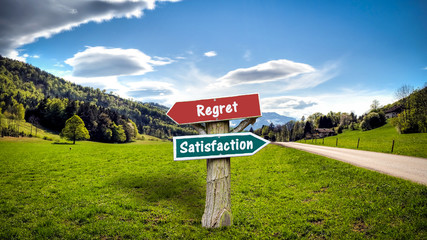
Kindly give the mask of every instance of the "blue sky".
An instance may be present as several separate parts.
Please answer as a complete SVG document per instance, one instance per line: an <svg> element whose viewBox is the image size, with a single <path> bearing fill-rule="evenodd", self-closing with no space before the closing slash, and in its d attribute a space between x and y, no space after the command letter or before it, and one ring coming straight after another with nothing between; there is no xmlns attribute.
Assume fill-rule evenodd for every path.
<svg viewBox="0 0 427 240"><path fill-rule="evenodd" d="M85 86L97 87L122 96L145 102L150 101L170 106L177 101L255 93L260 93L262 110L298 118L317 112L326 113L330 111L354 112L359 115L365 113L375 98L384 105L395 101L394 92L404 84L419 88L424 86L427 81L427 1L289 1L257 0L210 1L204 0L162 1L149 0L131 1L124 0L108 1L60 0L56 1L40 0L36 4L29 0L4 0L0 12L0 54L27 62L56 75Z"/></svg>

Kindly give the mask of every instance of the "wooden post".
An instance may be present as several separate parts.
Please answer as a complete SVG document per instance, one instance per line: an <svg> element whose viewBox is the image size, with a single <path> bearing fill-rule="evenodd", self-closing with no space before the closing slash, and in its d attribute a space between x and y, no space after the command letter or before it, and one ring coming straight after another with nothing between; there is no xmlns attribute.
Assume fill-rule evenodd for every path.
<svg viewBox="0 0 427 240"><path fill-rule="evenodd" d="M391 153L393 153L395 141L394 139L392 143Z"/></svg>
<svg viewBox="0 0 427 240"><path fill-rule="evenodd" d="M213 228L233 225L232 224L231 202L230 165L230 158L220 158L216 159L207 159L207 175L206 182L207 180L206 193L206 200L204 213L202 219L202 226L206 228ZM229 121L219 121L217 122L206 123L206 132L209 134L229 133Z"/></svg>
<svg viewBox="0 0 427 240"><path fill-rule="evenodd" d="M358 150L359 146L360 138L358 138L357 147Z"/></svg>

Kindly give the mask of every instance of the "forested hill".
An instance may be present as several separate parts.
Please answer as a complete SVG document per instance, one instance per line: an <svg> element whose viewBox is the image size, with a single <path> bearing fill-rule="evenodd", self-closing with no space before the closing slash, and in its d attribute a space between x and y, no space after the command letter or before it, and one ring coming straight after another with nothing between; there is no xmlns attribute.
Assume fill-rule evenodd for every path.
<svg viewBox="0 0 427 240"><path fill-rule="evenodd" d="M25 119L56 131L60 131L64 126L67 119L75 114L79 115L84 121L87 128L91 134L91 140L103 141L107 142L114 141L111 137L115 127L122 125L125 131L127 126L133 121L141 133L163 138L175 135L181 135L194 133L193 128L178 126L165 115L165 107L155 104L138 102L121 98L112 94L107 93L103 90L78 85L57 77L28 64L0 56L0 103L1 113L15 118L21 103L25 111Z"/></svg>

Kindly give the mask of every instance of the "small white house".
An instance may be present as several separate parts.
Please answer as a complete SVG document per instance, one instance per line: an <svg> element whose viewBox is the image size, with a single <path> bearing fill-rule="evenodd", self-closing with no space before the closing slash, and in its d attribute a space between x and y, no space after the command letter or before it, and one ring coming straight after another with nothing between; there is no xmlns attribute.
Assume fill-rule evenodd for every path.
<svg viewBox="0 0 427 240"><path fill-rule="evenodd" d="M384 112L385 114L386 119L397 117L399 113L401 113L403 111L403 107L400 105L396 105L389 109Z"/></svg>

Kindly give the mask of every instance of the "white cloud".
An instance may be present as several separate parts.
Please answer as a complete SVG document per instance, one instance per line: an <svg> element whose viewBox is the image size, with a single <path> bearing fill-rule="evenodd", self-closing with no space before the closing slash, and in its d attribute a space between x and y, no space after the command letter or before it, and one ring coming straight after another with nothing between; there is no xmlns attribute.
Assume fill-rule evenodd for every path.
<svg viewBox="0 0 427 240"><path fill-rule="evenodd" d="M151 99L162 99L174 94L176 90L173 84L165 82L154 81L146 80L137 82L133 82L125 84L128 88L126 94L129 96L143 101L143 100L148 98Z"/></svg>
<svg viewBox="0 0 427 240"><path fill-rule="evenodd" d="M210 52L206 52L205 51L204 56L209 57L213 57L217 56L217 53L214 51L208 51Z"/></svg>
<svg viewBox="0 0 427 240"><path fill-rule="evenodd" d="M22 55L22 58L25 59L30 57L31 58L39 59L41 57L38 55L32 55L32 56L26 53Z"/></svg>
<svg viewBox="0 0 427 240"><path fill-rule="evenodd" d="M306 89L315 87L337 76L339 63L335 62L330 62L326 64L321 68L315 70L315 71L288 78L283 80L282 87L279 89L282 91L287 91L301 89Z"/></svg>
<svg viewBox="0 0 427 240"><path fill-rule="evenodd" d="M61 63L58 62L53 65L53 66L58 67L62 67L60 68L66 67Z"/></svg>
<svg viewBox="0 0 427 240"><path fill-rule="evenodd" d="M242 68L234 70L229 72L224 76L218 79L219 84L223 86L230 86L242 84L249 84L270 82L279 80L288 79L299 75L316 71L313 67L307 64L301 63L297 63L289 60L283 59L271 61L247 68Z"/></svg>
<svg viewBox="0 0 427 240"><path fill-rule="evenodd" d="M154 71L153 66L156 66L170 64L172 60L165 58L156 57L154 61L151 57L136 49L107 48L100 46L96 47L87 47L84 51L76 53L73 57L66 60L65 63L73 67L73 76L82 77L122 76L131 75L142 75L148 72Z"/></svg>
<svg viewBox="0 0 427 240"><path fill-rule="evenodd" d="M169 64L175 62L175 61L171 59L166 57L162 57L154 56L150 61L149 63L153 65L160 66Z"/></svg>
<svg viewBox="0 0 427 240"><path fill-rule="evenodd" d="M318 98L310 97L286 96L280 96L276 97L265 98L261 99L261 106L263 112L276 112L283 115L297 118L302 117L298 115L319 104Z"/></svg>
<svg viewBox="0 0 427 240"><path fill-rule="evenodd" d="M145 9L155 9L156 0L75 0L71 1L67 0L58 0L54 1L48 0L38 0L37 3L29 0L3 0L1 4L0 17L0 54L18 60L25 61L25 57L20 55L18 48L26 44L32 43L37 39L42 37L47 38L59 33L89 22L101 22L110 20L114 18L124 18L141 17ZM171 0L171 2L176 2L176 0ZM164 2L169 0L160 0Z"/></svg>
<svg viewBox="0 0 427 240"><path fill-rule="evenodd" d="M126 91L127 93L128 88L119 82L117 77L115 76L101 77L93 77L89 78L85 77L78 77L67 75L69 76L64 76L63 78L67 80L83 86L88 86L101 89L105 89L108 91L112 91L118 94L122 97L127 98Z"/></svg>

